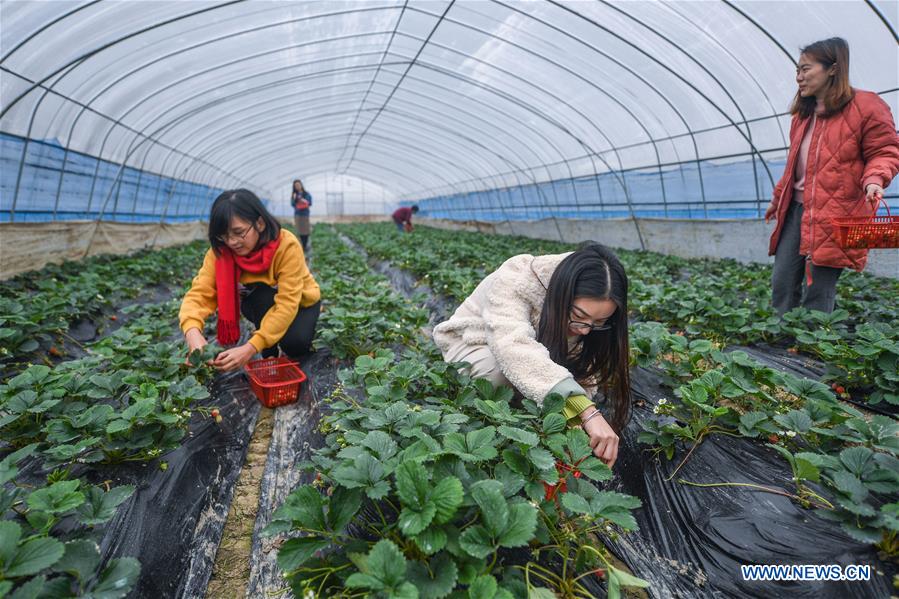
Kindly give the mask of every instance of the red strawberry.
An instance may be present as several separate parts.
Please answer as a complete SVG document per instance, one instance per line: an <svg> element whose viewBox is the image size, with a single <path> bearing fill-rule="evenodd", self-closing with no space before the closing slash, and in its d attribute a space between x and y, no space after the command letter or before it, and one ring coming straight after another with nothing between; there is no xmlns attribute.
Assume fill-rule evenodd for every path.
<svg viewBox="0 0 899 599"><path fill-rule="evenodd" d="M594 574L599 578L601 579L605 578L606 573L605 569L601 568L597 568L599 569L594 570Z"/></svg>
<svg viewBox="0 0 899 599"><path fill-rule="evenodd" d="M55 346L51 346L48 351L48 353L52 356L56 357L60 357L63 355L61 351L56 347Z"/></svg>
<svg viewBox="0 0 899 599"><path fill-rule="evenodd" d="M117 316L115 315L111 315L110 317L109 315L109 320L113 321L117 321Z"/></svg>
<svg viewBox="0 0 899 599"><path fill-rule="evenodd" d="M837 394L841 395L841 396L846 393L845 389L844 387L840 385L836 385L834 388Z"/></svg>
<svg viewBox="0 0 899 599"><path fill-rule="evenodd" d="M791 347L787 349L787 352L793 354L797 354L799 353L797 348L795 347Z"/></svg>
<svg viewBox="0 0 899 599"><path fill-rule="evenodd" d="M778 435L774 434L770 434L768 437L769 442L773 444L774 444L778 443L780 439Z"/></svg>
<svg viewBox="0 0 899 599"><path fill-rule="evenodd" d="M216 408L215 408L211 410L210 414L213 419L214 419L216 423L221 423L223 419L218 409Z"/></svg>

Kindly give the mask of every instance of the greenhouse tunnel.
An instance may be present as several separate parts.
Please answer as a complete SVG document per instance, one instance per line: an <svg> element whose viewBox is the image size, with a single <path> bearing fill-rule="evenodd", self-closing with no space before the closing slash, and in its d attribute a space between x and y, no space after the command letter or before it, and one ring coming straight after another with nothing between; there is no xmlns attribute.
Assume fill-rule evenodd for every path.
<svg viewBox="0 0 899 599"><path fill-rule="evenodd" d="M562 585L551 591L482 570L448 550L425 553L413 541L354 553L381 565L398 557L410 562L394 588L353 557L370 591L387 597L615 596L620 584L636 596L888 597L896 579L899 481L899 248L871 249L863 274L849 273L838 284L837 311L797 334L798 320L782 326L770 306L769 238L775 226L764 218L791 149L791 106L801 48L817 40L840 36L852 49L849 76L854 89L873 91L895 117L899 114L899 0L759 1L514 0L0 0L0 597L303 597L297 565L307 559L320 560L324 546L271 540L279 508L303 500L294 490L309 474L298 468L331 438L334 394L346 392L354 401L372 393L358 359L377 360L386 349L406 369L403 347L434 357L430 336L483 277L509 256L560 253L592 239L622 252L637 296L631 335L635 419L622 434L621 479L596 486L642 499L639 531L599 540L603 559L613 559L580 595ZM298 402L277 409L257 405L244 374L208 375L179 372L178 302L203 261L212 202L226 190L249 189L286 226L294 225L292 182L299 178L312 196L310 270L322 287L322 318ZM708 496L673 479L683 466L695 481L789 486L799 458L766 450L792 431L782 419L792 413L826 417L797 403L781 403L773 429L738 417L725 434L679 447L674 461L649 454L637 440L660 397L683 401L682 384L646 361L679 355L677 335L715 346L693 362L728 373L757 359L755 387L779 373L778 387L831 396L842 383L851 406L834 426L888 431L851 445L872 448L881 486L835 492L872 494L847 528L814 515L809 506L840 511L828 494L830 455L802 462L822 473L793 493ZM871 564L876 575L868 583L756 583L721 573L745 563ZM736 288L752 299L733 299L738 315L697 316L700 307L645 308L672 299L666 286L702 286L703 275L725 305ZM184 413L167 404L157 432L161 449L109 447L117 432L146 425L145 406L182 392ZM53 510L28 519L45 498L24 500L24 488L81 481ZM107 413L86 409L110 395L133 420L109 420L108 438L80 433ZM383 310L388 323L350 320L342 293ZM92 500L97 510L81 547L73 507ZM396 236L391 214L414 205L415 233ZM877 218L899 215L897 184L885 187ZM69 399L87 394L42 437L43 413L48 418ZM166 383L129 383L143 367ZM423 379L445 374L419 355ZM520 544L500 564L528 563ZM705 502L714 497L746 502L740 509ZM173 442L162 429L182 426L185 436ZM42 558L24 564L27 543ZM795 536L794 544L778 545L781 534Z"/></svg>

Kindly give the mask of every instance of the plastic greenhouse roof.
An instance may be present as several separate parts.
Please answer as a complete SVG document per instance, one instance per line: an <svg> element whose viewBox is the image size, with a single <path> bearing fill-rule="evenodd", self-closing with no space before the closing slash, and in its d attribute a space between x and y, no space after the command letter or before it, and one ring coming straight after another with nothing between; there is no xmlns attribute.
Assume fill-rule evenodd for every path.
<svg viewBox="0 0 899 599"><path fill-rule="evenodd" d="M606 2L420 1L52 2L11 0L1 3L2 132L29 139L57 139L65 148L146 171L217 187L245 185L274 196L295 174L344 173L378 183L403 198L419 198L629 169L658 169L705 159L761 158L762 179L777 178L765 161L784 152L789 121L784 114L795 90L794 71L799 46L837 34L850 42L852 85L878 92L897 113L899 3L894 1L808 2Z"/></svg>

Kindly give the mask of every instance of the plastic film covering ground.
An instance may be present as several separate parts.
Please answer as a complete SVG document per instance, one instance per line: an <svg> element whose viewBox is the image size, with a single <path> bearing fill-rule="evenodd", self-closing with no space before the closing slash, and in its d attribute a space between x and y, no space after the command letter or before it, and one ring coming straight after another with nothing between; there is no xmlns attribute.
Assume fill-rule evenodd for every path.
<svg viewBox="0 0 899 599"><path fill-rule="evenodd" d="M134 598L157 597L204 597L234 489L259 411L259 404L254 398L242 373L217 379L212 388L212 397L203 403L205 407L218 407L223 417L223 424L217 424L209 417L195 417L181 446L160 458L168 466L163 470L156 461L144 464L139 469L130 465L86 467L72 471L72 475L82 477L93 484L134 485L134 493L120 505L98 539L103 563L118 557L136 557L141 563L140 576L128 597ZM31 461L22 471L19 484L44 481L46 474L37 461Z"/></svg>
<svg viewBox="0 0 899 599"><path fill-rule="evenodd" d="M871 545L859 543L840 531L838 525L796 505L788 497L752 489L729 487L702 488L668 480L679 461L662 463L636 441L644 422L653 417L652 408L659 399L672 397L659 375L651 369L637 367L632 370L633 413L622 438L613 489L640 498L643 508L633 511L640 528L610 542L610 549L633 571L650 582L647 592L651 597L796 597L842 599L847 597L879 599L889 597L896 565L882 560ZM793 485L789 467L780 455L747 439L716 435L704 439L674 478L700 484L739 482L786 489ZM743 581L740 567L744 564L772 564L871 565L871 582L777 582ZM764 365L815 380L821 376L821 364L786 354L777 348L739 348ZM388 261L369 258L370 266L388 277L394 286L405 295L432 293L426 286L416 286L414 275L392 266ZM423 298L437 321L453 311L454 301L431 294ZM589 578L590 592L604 597L604 590ZM358 245L346 238L346 242L362 252Z"/></svg>
<svg viewBox="0 0 899 599"><path fill-rule="evenodd" d="M651 409L658 399L669 395L652 372L638 367L632 376L634 398L646 404L636 408L623 436L616 472L620 480L619 491L640 497L644 507L634 512L640 530L620 537L611 547L627 565L651 582L649 593L656 597L736 597L881 598L890 596L892 574L896 567L881 560L871 546L857 542L841 532L838 526L793 503L788 497L752 489L729 487L700 488L667 480L679 461L661 463L635 441L644 421L653 416ZM740 482L785 489L792 485L792 476L782 456L746 439L715 435L701 442L675 478L701 484ZM743 581L740 564L781 564L872 565L871 582L775 582Z"/></svg>

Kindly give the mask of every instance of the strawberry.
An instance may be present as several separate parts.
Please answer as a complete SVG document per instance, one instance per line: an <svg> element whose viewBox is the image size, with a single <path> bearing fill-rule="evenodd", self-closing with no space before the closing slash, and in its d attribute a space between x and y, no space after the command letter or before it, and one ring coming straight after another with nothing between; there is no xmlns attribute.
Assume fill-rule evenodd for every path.
<svg viewBox="0 0 899 599"><path fill-rule="evenodd" d="M109 318L109 320L113 321L117 321L117 316L115 315L110 315Z"/></svg>
<svg viewBox="0 0 899 599"><path fill-rule="evenodd" d="M54 357L62 357L62 352L55 346L51 346L48 351L49 354Z"/></svg>
<svg viewBox="0 0 899 599"><path fill-rule="evenodd" d="M770 434L768 437L768 441L773 444L777 444L780 440L779 436L775 434Z"/></svg>
<svg viewBox="0 0 899 599"><path fill-rule="evenodd" d="M601 568L597 568L599 569L594 570L594 574L599 578L601 579L605 578L606 574L606 573L605 569Z"/></svg>
<svg viewBox="0 0 899 599"><path fill-rule="evenodd" d="M214 419L216 423L221 423L223 419L218 409L216 408L215 408L211 410L210 414L213 419Z"/></svg>
<svg viewBox="0 0 899 599"><path fill-rule="evenodd" d="M843 396L846 392L844 387L840 385L836 385L834 388L835 392L839 395Z"/></svg>
<svg viewBox="0 0 899 599"><path fill-rule="evenodd" d="M787 352L795 355L799 353L798 348L794 347L791 347L787 349Z"/></svg>

